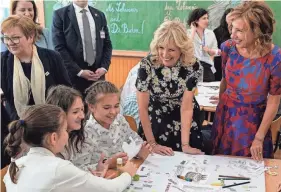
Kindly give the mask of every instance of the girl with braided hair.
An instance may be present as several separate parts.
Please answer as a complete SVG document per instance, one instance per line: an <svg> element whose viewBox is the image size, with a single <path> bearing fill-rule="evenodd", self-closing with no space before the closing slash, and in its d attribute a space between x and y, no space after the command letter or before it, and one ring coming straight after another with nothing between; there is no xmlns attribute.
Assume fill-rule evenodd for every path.
<svg viewBox="0 0 281 192"><path fill-rule="evenodd" d="M12 192L19 190L23 192L39 192L48 191L59 192L63 191L72 192L76 192L80 191L87 192L120 192L126 189L131 183L132 176L134 176L137 170L136 166L129 162L119 170L123 172L120 176L112 180L108 180L104 178L94 176L90 173L85 172L75 166L69 161L56 157L57 154L63 151L68 142L67 124L66 115L60 107L53 105L45 104L30 106L23 114L22 119L12 122L9 126L9 135L5 138L6 150L12 159L8 171L3 180L5 184L7 191ZM23 141L31 147L27 155L17 159L17 155L22 151L20 146Z"/></svg>
<svg viewBox="0 0 281 192"><path fill-rule="evenodd" d="M72 162L75 164L79 164L89 168L98 163L100 158L99 155L103 153L105 157L104 161L106 161L110 169L116 167L116 162L117 158L122 158L124 163L128 160L128 156L122 149L123 142L129 143L134 141L138 144L142 144L137 156L144 159L147 157L151 150L150 145L143 141L137 133L132 130L124 117L119 113L120 111L119 105L120 101L120 96L118 88L113 84L107 81L99 81L92 84L86 91L86 96L85 100L88 106L89 113L87 115L87 120L84 127L85 135L85 142L88 145L82 146L81 153L77 153L77 159L83 160L83 162Z"/></svg>

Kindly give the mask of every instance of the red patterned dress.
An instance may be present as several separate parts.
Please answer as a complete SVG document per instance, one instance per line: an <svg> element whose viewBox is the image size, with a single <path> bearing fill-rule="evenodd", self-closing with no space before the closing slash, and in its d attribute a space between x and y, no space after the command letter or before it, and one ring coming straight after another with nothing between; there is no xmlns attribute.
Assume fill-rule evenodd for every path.
<svg viewBox="0 0 281 192"><path fill-rule="evenodd" d="M220 154L240 156L251 156L250 149L256 133L261 123L266 107L267 98L268 94L273 95L281 95L281 50L278 46L274 46L273 50L263 57L252 59L245 58L238 53L236 49L235 44L231 39L222 44L222 63L223 77L225 78L227 86L225 91L222 95L218 104L212 129L213 149L213 154ZM264 138L263 149L263 157L268 158L273 156L273 147L270 129Z"/></svg>

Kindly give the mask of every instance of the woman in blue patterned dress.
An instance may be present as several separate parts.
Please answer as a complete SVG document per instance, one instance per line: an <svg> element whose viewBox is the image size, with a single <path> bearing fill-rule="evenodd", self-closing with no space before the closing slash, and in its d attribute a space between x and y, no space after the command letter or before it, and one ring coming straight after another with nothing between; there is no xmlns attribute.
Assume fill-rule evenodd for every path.
<svg viewBox="0 0 281 192"><path fill-rule="evenodd" d="M193 90L196 86L199 78L201 77L202 69L194 57L193 42L187 37L186 29L181 22L174 21L166 21L155 31L154 38L150 45L151 54L140 61L140 66L136 83L138 104L141 123L140 122L139 134L150 143L155 153L166 155L173 155L173 151L181 151L194 154L201 154L202 142L201 128L202 123L198 119L200 111L199 105L194 98Z"/></svg>
<svg viewBox="0 0 281 192"><path fill-rule="evenodd" d="M213 150L214 154L220 154L251 157L257 160L262 160L263 157L268 158L273 157L273 148L270 129L269 128L279 106L281 90L281 49L272 43L272 35L275 21L271 9L263 2L246 2L235 8L231 14L232 20L232 40L229 40L222 44L221 48L222 52L222 61L223 77L220 88L220 100L217 107L216 116L213 125L212 136L214 140Z"/></svg>

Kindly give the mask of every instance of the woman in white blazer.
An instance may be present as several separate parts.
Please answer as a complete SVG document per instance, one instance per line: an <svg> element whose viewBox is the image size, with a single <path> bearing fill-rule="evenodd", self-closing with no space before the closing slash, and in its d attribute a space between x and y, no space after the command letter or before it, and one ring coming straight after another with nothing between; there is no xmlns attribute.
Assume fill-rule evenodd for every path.
<svg viewBox="0 0 281 192"><path fill-rule="evenodd" d="M120 192L130 185L132 176L135 175L137 169L136 166L129 162L125 166L121 168L122 174L117 178L110 180L94 176L90 173L85 172L75 166L69 161L56 157L55 154L60 153L68 142L68 138L66 116L62 109L53 105L44 104L42 105L35 105L27 109L21 119L12 122L9 127L9 133L5 140L6 148L7 153L12 157L8 171L3 180L6 186L7 192L15 192L19 191L24 192L60 192L64 191L69 192L76 192L80 191L87 192ZM20 146L22 141L31 146L30 150L26 156L16 159L21 150Z"/></svg>

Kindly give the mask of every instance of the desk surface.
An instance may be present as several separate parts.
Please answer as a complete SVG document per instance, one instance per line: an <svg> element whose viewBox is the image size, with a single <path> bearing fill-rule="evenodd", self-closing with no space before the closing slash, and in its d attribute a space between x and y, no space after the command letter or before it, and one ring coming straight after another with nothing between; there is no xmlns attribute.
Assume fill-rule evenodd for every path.
<svg viewBox="0 0 281 192"><path fill-rule="evenodd" d="M266 192L277 192L277 184L281 182L281 160L275 159L265 159L265 165L268 166L278 166L278 169L274 169L271 171L275 171L279 173L278 174L277 176L272 176L266 173L265 174L265 178ZM133 159L135 160L131 160L137 165L138 168L143 162L143 160L139 160ZM109 171L108 171L107 175L111 175L113 172L117 172L112 170L111 170ZM229 155L228 157L230 157Z"/></svg>

